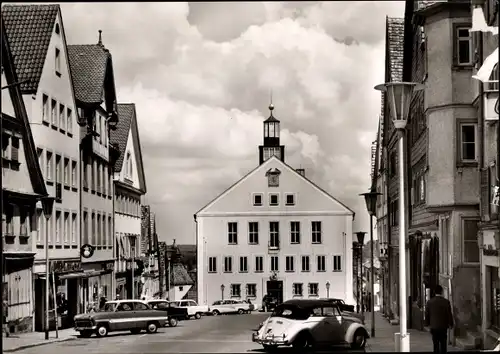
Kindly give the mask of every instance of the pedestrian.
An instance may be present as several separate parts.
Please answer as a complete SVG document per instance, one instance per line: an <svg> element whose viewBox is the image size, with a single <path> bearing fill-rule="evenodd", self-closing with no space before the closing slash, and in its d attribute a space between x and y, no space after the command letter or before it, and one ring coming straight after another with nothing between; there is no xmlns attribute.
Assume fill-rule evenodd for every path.
<svg viewBox="0 0 500 354"><path fill-rule="evenodd" d="M102 310L107 301L107 300L104 296L100 298L99 309L100 310Z"/></svg>
<svg viewBox="0 0 500 354"><path fill-rule="evenodd" d="M120 296L121 295L117 294L115 300L120 300Z"/></svg>
<svg viewBox="0 0 500 354"><path fill-rule="evenodd" d="M3 310L2 314L3 320L3 331L6 335L6 337L9 337L9 331L7 317L8 319L8 305L7 300L4 299L3 302Z"/></svg>
<svg viewBox="0 0 500 354"><path fill-rule="evenodd" d="M437 285L435 289L435 296L428 301L427 304L425 314L425 322L426 326L430 327L434 349L434 353L447 353L447 348L448 334L447 332L449 328L453 328L454 324L453 316L450 302L442 296L443 292L442 286Z"/></svg>

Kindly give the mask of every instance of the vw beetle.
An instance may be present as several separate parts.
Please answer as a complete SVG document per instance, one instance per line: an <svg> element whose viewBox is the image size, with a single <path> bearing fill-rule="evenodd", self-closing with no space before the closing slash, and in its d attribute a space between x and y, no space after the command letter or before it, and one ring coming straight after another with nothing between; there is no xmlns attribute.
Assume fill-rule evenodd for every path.
<svg viewBox="0 0 500 354"><path fill-rule="evenodd" d="M329 346L343 344L348 344L354 349L361 349L365 347L369 334L360 319L342 314L337 304L329 300L310 299L306 300L289 300L276 307L275 311L253 332L252 341L261 344L266 351L271 351L280 346L291 346L295 348L304 350L310 347Z"/></svg>

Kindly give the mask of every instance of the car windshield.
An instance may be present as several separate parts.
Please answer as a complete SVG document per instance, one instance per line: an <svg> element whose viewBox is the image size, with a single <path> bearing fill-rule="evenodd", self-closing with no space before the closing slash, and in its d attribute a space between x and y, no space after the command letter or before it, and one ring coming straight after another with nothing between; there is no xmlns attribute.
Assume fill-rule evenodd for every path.
<svg viewBox="0 0 500 354"><path fill-rule="evenodd" d="M278 306L273 312L271 316L272 317L279 317L292 319L297 320L304 320L310 317L310 310L306 310L299 307L293 306Z"/></svg>
<svg viewBox="0 0 500 354"><path fill-rule="evenodd" d="M99 311L104 312L114 312L117 305L116 303L106 303L102 309Z"/></svg>

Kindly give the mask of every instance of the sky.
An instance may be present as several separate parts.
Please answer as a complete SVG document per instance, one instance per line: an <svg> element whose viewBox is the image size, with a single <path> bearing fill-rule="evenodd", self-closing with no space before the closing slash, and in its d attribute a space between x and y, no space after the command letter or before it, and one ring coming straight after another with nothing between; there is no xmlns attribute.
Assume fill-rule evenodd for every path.
<svg viewBox="0 0 500 354"><path fill-rule="evenodd" d="M281 122L281 139L287 150L286 162L295 168L304 167L308 177L356 212L353 231L369 231L369 217L360 194L370 187L370 146L375 139L380 109L380 93L372 88L384 80L385 17L403 17L404 1L303 2L125 3L61 3L63 24L68 44L89 44L98 42L98 30L102 30L103 43L112 53L118 102L136 104L148 193L143 200L156 214L158 237L169 242L195 244L195 228L193 214L258 165L258 145L262 143L262 121L268 117L271 90L275 107L274 114Z"/></svg>

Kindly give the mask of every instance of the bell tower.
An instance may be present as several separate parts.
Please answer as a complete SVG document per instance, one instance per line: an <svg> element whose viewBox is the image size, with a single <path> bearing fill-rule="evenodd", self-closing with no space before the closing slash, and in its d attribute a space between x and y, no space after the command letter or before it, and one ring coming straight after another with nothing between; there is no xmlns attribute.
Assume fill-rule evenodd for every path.
<svg viewBox="0 0 500 354"><path fill-rule="evenodd" d="M274 105L272 103L269 105L270 115L263 123L264 130L263 133L263 145L259 145L259 164L261 164L270 158L270 157L275 156L279 159L284 162L285 150L284 145L280 145L280 121L273 116Z"/></svg>

